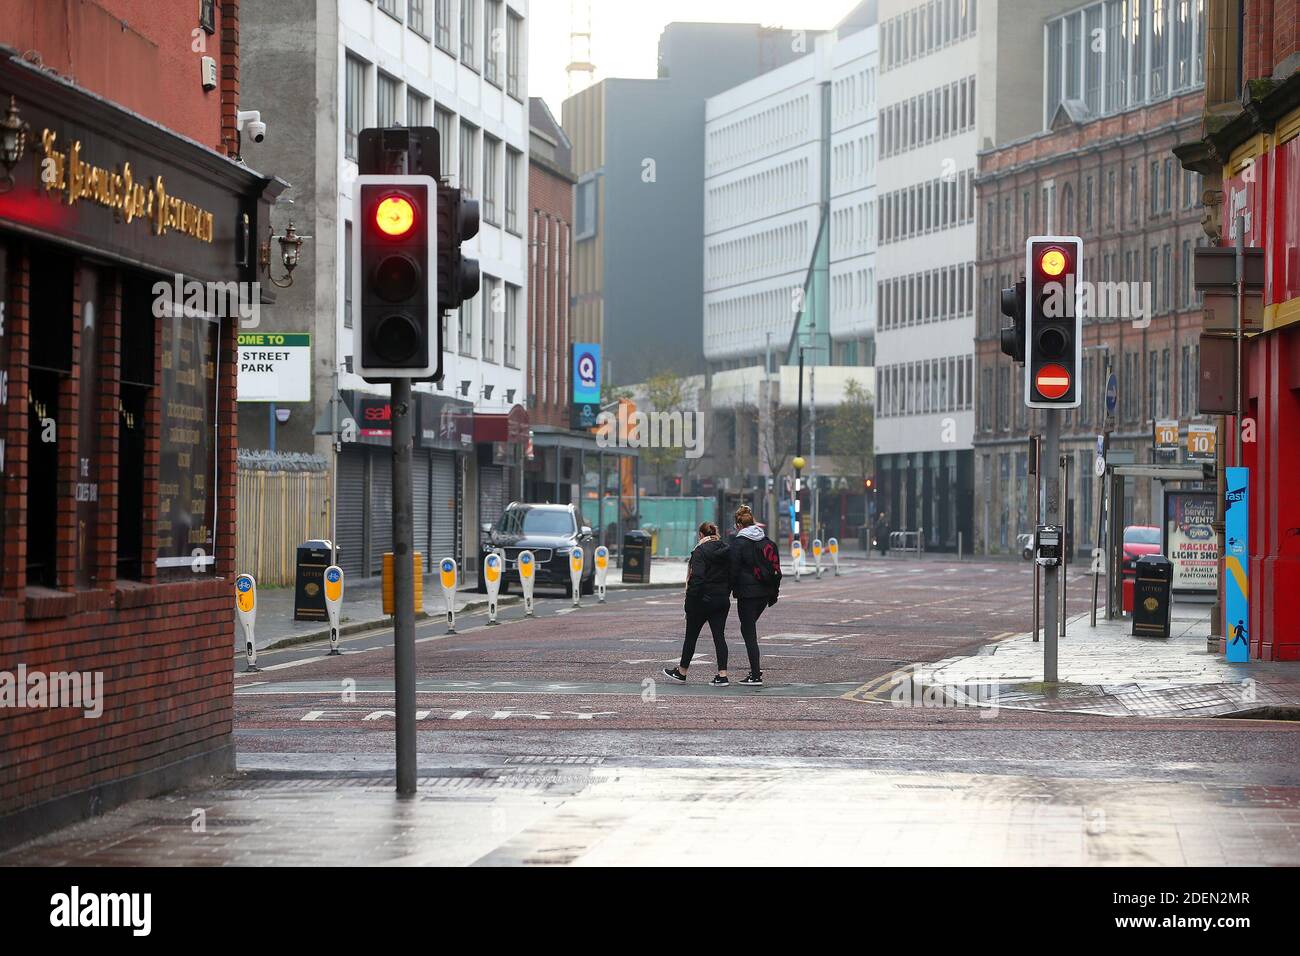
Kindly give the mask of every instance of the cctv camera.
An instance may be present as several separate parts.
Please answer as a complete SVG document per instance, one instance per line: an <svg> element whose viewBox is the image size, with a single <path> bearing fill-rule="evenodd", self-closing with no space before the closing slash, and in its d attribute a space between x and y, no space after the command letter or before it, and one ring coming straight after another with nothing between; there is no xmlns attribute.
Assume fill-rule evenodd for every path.
<svg viewBox="0 0 1300 956"><path fill-rule="evenodd" d="M255 143L263 143L266 133L266 125L261 119L259 111L238 111L237 116L237 125L241 134L245 134Z"/></svg>

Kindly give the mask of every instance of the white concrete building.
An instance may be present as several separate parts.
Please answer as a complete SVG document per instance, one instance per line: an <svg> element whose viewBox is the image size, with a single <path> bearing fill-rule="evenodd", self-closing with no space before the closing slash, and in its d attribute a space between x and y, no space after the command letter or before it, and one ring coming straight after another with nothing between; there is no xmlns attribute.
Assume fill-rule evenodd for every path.
<svg viewBox="0 0 1300 956"><path fill-rule="evenodd" d="M986 5L975 0L880 0L881 41L878 202L879 245L876 259L878 310L876 363L879 391L875 430L878 505L894 529L924 529L927 549L954 549L959 532L970 542L971 526L976 229L974 176L981 129L975 89L980 66L977 17Z"/></svg>

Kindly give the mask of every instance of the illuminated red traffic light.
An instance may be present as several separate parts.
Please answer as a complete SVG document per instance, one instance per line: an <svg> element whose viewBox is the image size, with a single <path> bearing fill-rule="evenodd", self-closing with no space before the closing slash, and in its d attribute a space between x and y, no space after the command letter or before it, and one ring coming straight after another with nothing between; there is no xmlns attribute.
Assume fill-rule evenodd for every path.
<svg viewBox="0 0 1300 956"><path fill-rule="evenodd" d="M1041 253L1039 265L1043 273L1052 277L1060 276L1065 271L1067 264L1066 254L1060 248L1050 248Z"/></svg>
<svg viewBox="0 0 1300 956"><path fill-rule="evenodd" d="M381 232L388 236L395 238L404 236L415 227L415 211L411 202L405 197L398 195L390 195L380 201L376 208L375 221Z"/></svg>

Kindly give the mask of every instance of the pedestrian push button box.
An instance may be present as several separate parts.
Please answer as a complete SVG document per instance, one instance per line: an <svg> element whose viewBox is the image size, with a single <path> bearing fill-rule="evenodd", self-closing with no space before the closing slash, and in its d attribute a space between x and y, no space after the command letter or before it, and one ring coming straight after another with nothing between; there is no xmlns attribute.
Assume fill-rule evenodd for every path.
<svg viewBox="0 0 1300 956"><path fill-rule="evenodd" d="M1036 537L1036 564L1045 567L1055 567L1060 563L1062 543L1061 527L1054 525L1042 525L1037 528Z"/></svg>

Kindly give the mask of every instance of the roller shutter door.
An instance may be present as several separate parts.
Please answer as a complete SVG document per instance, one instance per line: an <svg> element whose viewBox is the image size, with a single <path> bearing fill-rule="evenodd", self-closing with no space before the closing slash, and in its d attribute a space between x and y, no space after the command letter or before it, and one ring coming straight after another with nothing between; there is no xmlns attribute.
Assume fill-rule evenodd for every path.
<svg viewBox="0 0 1300 956"><path fill-rule="evenodd" d="M429 547L429 456L427 451L417 449L412 455L413 519L413 548L424 555L424 572L428 574L432 559Z"/></svg>
<svg viewBox="0 0 1300 956"><path fill-rule="evenodd" d="M370 573L375 575L382 574L383 553L392 551L392 468L390 453L385 449L376 449L371 452L371 497L368 512L371 521L370 530L371 551L370 556Z"/></svg>
<svg viewBox="0 0 1300 956"><path fill-rule="evenodd" d="M500 518L507 503L505 499L505 479L503 466L480 465L478 471L479 493L479 524L491 523L495 524Z"/></svg>
<svg viewBox="0 0 1300 956"><path fill-rule="evenodd" d="M337 528L340 565L348 576L365 577L365 558L364 553L366 510L365 480L366 472L366 449L345 446L338 459L337 498Z"/></svg>
<svg viewBox="0 0 1300 956"><path fill-rule="evenodd" d="M430 539L430 563L451 556L463 564L456 548L459 509L457 505L456 456L453 452L431 451L429 472L431 532Z"/></svg>

